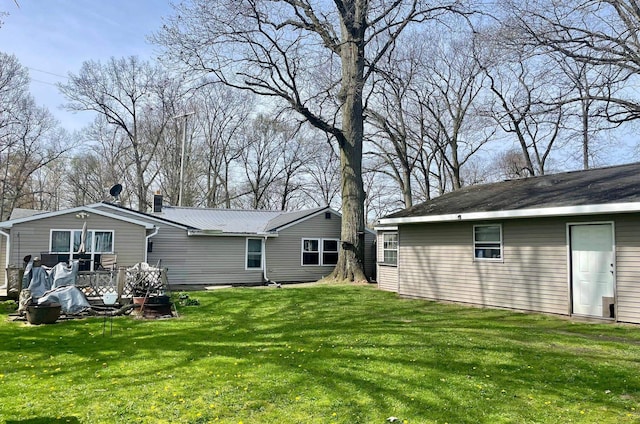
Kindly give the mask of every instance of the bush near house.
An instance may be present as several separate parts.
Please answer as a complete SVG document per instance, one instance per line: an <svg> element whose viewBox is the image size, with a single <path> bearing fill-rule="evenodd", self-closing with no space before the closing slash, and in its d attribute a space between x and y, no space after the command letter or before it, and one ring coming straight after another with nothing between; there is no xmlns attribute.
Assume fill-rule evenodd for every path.
<svg viewBox="0 0 640 424"><path fill-rule="evenodd" d="M590 324L558 318L403 299L368 286L319 285L315 287L274 289L232 289L194 293L201 305L180 310L180 318L142 321L127 317L114 318L112 335L102 318L72 320L44 326L31 326L6 319L0 320L0 422L147 423L384 423L390 421L413 423L503 423L526 422L631 423L640 420L640 333L637 326Z"/></svg>

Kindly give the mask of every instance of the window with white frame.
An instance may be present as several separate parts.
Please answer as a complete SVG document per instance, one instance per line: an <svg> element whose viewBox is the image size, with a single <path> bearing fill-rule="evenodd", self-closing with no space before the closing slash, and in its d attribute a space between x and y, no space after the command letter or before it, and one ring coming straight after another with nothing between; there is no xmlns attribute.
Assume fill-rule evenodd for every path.
<svg viewBox="0 0 640 424"><path fill-rule="evenodd" d="M320 239L302 239L302 265L320 265Z"/></svg>
<svg viewBox="0 0 640 424"><path fill-rule="evenodd" d="M94 270L95 264L99 262L101 254L114 254L114 231L90 230L86 230L83 241L83 230L60 230L56 229L50 231L50 243L49 254L58 254L58 260L63 261L74 259L80 260L80 270Z"/></svg>
<svg viewBox="0 0 640 424"><path fill-rule="evenodd" d="M246 246L246 269L262 269L262 239L254 239L248 238Z"/></svg>
<svg viewBox="0 0 640 424"><path fill-rule="evenodd" d="M397 232L390 232L386 233L383 233L383 263L391 265L397 265L398 251L398 236Z"/></svg>
<svg viewBox="0 0 640 424"><path fill-rule="evenodd" d="M79 253L82 241L82 230L52 230L50 241L50 253L67 254L73 255ZM114 253L113 242L113 231L107 231L87 230L84 242L84 253Z"/></svg>
<svg viewBox="0 0 640 424"><path fill-rule="evenodd" d="M474 225L473 229L474 233L474 258L481 260L498 260L502 259L502 227L499 225Z"/></svg>
<svg viewBox="0 0 640 424"><path fill-rule="evenodd" d="M335 239L322 239L322 265L327 266L334 266L338 263L339 245L339 240Z"/></svg>
<svg viewBox="0 0 640 424"><path fill-rule="evenodd" d="M302 239L302 266L334 266L337 264L339 252L339 240L335 239Z"/></svg>

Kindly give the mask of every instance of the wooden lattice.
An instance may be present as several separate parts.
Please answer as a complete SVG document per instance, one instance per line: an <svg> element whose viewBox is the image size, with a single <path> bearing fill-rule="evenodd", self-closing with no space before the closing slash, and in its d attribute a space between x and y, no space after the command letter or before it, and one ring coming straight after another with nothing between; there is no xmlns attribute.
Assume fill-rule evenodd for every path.
<svg viewBox="0 0 640 424"><path fill-rule="evenodd" d="M150 270L146 270L128 269L124 270L124 281L123 290L126 294L135 295L155 295L164 294L168 289L168 283L166 277L166 270L164 269L155 268Z"/></svg>
<svg viewBox="0 0 640 424"><path fill-rule="evenodd" d="M103 295L107 293L119 293L118 287L121 287L118 283L118 271L82 271L77 274L76 285L89 297L93 297L102 298ZM120 298L122 295L120 292Z"/></svg>

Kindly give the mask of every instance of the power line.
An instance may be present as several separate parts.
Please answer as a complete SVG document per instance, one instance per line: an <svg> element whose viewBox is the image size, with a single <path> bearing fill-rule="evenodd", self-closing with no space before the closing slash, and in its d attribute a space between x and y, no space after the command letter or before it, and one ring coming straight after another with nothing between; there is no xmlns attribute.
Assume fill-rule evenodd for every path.
<svg viewBox="0 0 640 424"><path fill-rule="evenodd" d="M43 73L47 74L61 78L68 79L68 77L63 75L58 74L47 71L42 70L30 67L27 67L27 69L34 71Z"/></svg>
<svg viewBox="0 0 640 424"><path fill-rule="evenodd" d="M35 82L41 83L57 87L57 84L49 82L36 79L31 78L30 81Z"/></svg>

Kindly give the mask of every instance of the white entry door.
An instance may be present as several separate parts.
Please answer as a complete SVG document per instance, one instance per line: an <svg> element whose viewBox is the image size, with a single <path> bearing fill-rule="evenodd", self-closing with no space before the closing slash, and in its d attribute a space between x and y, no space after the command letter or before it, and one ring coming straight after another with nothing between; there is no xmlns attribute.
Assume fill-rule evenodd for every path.
<svg viewBox="0 0 640 424"><path fill-rule="evenodd" d="M613 229L611 224L594 224L592 225L574 225L570 227L572 271L572 308L574 314L603 317L603 297L614 297L614 265L613 242Z"/></svg>

